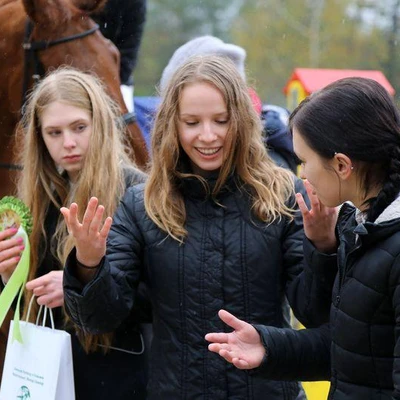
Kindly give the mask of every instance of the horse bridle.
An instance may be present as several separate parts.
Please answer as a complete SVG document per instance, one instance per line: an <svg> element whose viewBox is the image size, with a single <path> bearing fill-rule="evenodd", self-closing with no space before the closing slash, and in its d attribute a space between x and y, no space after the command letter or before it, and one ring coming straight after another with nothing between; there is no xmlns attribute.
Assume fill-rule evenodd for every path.
<svg viewBox="0 0 400 400"><path fill-rule="evenodd" d="M22 91L21 114L22 114L25 106L30 79L32 77L34 84L38 82L45 73L45 69L39 59L38 52L53 46L75 40L83 38L92 34L99 29L99 25L97 24L93 27L81 33L48 41L44 40L40 41L31 41L30 39L34 25L28 17L25 26L24 42L22 46L24 50L24 73ZM123 114L122 118L125 124L130 124L136 121L136 116L134 112ZM4 163L0 163L0 168L3 168L11 170L22 170L22 166L14 164ZM33 65L33 74L29 77L30 66Z"/></svg>
<svg viewBox="0 0 400 400"><path fill-rule="evenodd" d="M99 29L99 25L96 24L94 27L81 33L49 41L44 40L40 41L30 41L34 25L31 19L27 18L25 26L24 42L23 42L22 46L24 50L24 74L22 92L22 110L26 102L27 94L30 80L29 71L29 67L33 65L33 73L31 77L36 84L45 73L44 67L43 66L39 59L38 52L53 46L89 36Z"/></svg>

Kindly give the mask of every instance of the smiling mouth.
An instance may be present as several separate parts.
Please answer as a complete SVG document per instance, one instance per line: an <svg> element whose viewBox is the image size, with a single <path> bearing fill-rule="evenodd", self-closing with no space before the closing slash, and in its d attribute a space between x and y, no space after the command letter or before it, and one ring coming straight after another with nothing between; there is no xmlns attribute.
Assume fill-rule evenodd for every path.
<svg viewBox="0 0 400 400"><path fill-rule="evenodd" d="M196 148L197 151L203 155L208 156L210 156L215 154L222 148L220 147L216 148L212 148L210 149L204 148Z"/></svg>

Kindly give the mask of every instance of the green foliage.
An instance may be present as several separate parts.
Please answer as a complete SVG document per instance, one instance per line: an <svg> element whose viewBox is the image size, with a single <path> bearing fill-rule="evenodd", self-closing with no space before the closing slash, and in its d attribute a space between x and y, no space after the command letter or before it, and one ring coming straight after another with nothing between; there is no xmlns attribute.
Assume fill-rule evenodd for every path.
<svg viewBox="0 0 400 400"><path fill-rule="evenodd" d="M229 40L229 31L233 19L240 9L240 4L245 0L149 0L148 7L148 12L144 35L139 57L139 62L134 73L135 81L135 95L156 95L156 88L163 70L176 49L189 40L202 35L209 34L219 37L224 40Z"/></svg>
<svg viewBox="0 0 400 400"><path fill-rule="evenodd" d="M379 2L364 0L187 0L149 0L149 10L146 28L138 66L135 72L136 95L156 95L155 87L158 82L162 72L176 48L194 37L206 34L215 35L226 41L242 46L247 52L247 74L249 84L255 87L263 102L286 105L283 89L295 67L366 69L378 69L383 71L396 89L400 91L399 60L396 47L399 34L396 13L400 13L398 0L383 0Z"/></svg>

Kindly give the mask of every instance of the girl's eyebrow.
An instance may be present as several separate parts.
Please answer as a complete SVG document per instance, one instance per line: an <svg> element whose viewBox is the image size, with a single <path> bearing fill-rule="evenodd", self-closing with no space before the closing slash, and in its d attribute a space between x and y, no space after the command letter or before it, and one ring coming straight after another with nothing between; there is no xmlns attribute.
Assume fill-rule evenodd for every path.
<svg viewBox="0 0 400 400"><path fill-rule="evenodd" d="M179 117L198 117L198 115L197 114L183 113L179 115L181 116ZM224 112L217 113L212 115L215 116L224 116L228 115L228 112L226 111L222 111Z"/></svg>
<svg viewBox="0 0 400 400"><path fill-rule="evenodd" d="M80 118L74 121L69 124L68 125L70 126L79 123L87 123L87 120L82 118ZM47 125L42 127L44 128L42 129L52 129L59 128L59 125Z"/></svg>

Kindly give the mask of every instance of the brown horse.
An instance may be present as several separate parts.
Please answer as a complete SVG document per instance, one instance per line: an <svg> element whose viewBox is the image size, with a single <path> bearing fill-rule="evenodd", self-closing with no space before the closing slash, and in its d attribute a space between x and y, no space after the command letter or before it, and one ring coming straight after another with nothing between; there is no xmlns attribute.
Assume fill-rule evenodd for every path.
<svg viewBox="0 0 400 400"><path fill-rule="evenodd" d="M14 180L18 167L13 164L14 155L18 150L13 139L15 128L18 122L23 98L23 85L28 89L33 85L32 76L39 72L36 68L39 64L44 72L66 64L84 71L92 72L102 79L111 95L120 106L122 113L128 113L120 90L119 69L119 52L111 42L103 37L94 22L89 15L102 9L106 0L0 0L0 170L0 197L7 194L14 194L15 187ZM144 139L136 123L129 123L127 127L127 143L132 149L138 166L144 168L149 159ZM26 35L26 24L29 18L33 29ZM28 78L24 85L24 75Z"/></svg>

